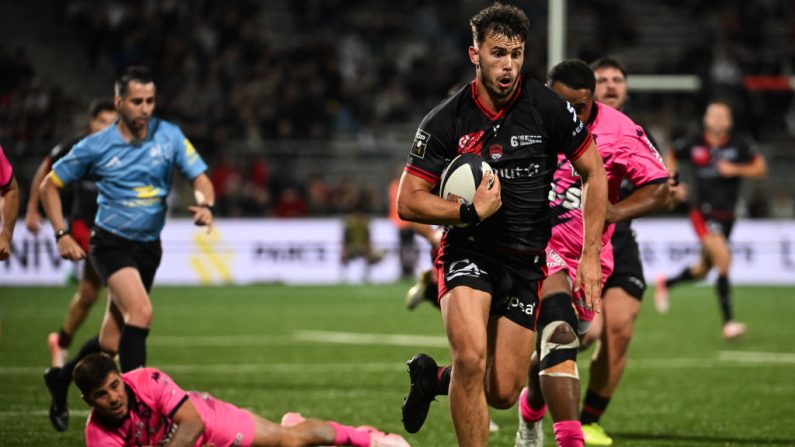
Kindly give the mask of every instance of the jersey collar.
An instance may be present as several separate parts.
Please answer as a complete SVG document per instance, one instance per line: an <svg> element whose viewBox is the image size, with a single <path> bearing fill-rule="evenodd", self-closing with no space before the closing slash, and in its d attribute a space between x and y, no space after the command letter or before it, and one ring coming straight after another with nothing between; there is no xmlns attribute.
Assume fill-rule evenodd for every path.
<svg viewBox="0 0 795 447"><path fill-rule="evenodd" d="M502 117L509 108L515 103L521 92L522 88L522 76L519 76L517 88L510 102L503 108L496 113L495 113L487 108L480 99L477 87L477 79L474 79L470 84L472 98L476 105L487 118L493 121Z"/></svg>

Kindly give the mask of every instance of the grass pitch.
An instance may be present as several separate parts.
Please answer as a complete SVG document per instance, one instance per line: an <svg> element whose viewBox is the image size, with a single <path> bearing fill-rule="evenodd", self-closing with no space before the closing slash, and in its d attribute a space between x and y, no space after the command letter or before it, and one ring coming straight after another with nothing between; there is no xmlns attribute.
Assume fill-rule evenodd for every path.
<svg viewBox="0 0 795 447"><path fill-rule="evenodd" d="M156 287L153 293L155 317L148 345L149 364L169 372L184 388L204 391L277 421L287 410L355 425L368 424L403 434L415 446L452 446L456 444L445 397L433 405L426 425L416 436L403 433L399 408L409 384L404 362L417 352L427 352L442 362L450 361L438 312L427 304L410 313L402 306L407 283L383 286L293 287L277 286L177 288ZM737 319L748 323L749 334L733 344L722 341L718 308L712 287L681 287L673 290L671 312L663 316L655 314L648 291L639 320L624 380L601 422L619 446L795 446L795 425L791 421L795 391L795 288L737 287L734 292ZM0 295L0 446L82 446L86 407L73 386L68 399L72 414L68 432L55 433L47 417L49 398L41 376L49 361L45 336L60 326L72 288L18 288L2 287ZM502 429L490 437L492 446L513 445L516 409L491 413ZM73 351L98 329L103 305L98 305L78 335ZM581 355L580 367L583 383L587 382L589 352ZM555 445L547 417L546 445Z"/></svg>

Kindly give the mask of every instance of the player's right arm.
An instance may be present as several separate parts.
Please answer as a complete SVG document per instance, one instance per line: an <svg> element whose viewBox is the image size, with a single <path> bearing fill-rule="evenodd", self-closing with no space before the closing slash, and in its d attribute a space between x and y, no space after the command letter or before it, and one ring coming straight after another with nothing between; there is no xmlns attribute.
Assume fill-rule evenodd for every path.
<svg viewBox="0 0 795 447"><path fill-rule="evenodd" d="M401 219L418 223L443 225L463 223L461 212L462 205L457 202L447 201L430 192L436 184L404 171L400 183L397 199L398 214ZM494 182L490 190L488 186L490 176L484 175L482 180L473 197L473 205L480 221L493 215L501 206L500 185L498 176L493 175Z"/></svg>
<svg viewBox="0 0 795 447"><path fill-rule="evenodd" d="M190 399L186 399L179 407L172 419L177 425L177 429L173 434L170 441L166 446L169 447L189 447L194 446L196 442L205 430L205 426L199 414Z"/></svg>
<svg viewBox="0 0 795 447"><path fill-rule="evenodd" d="M0 232L0 260L7 260L10 256L12 239L19 207L19 188L11 166L4 154L1 146L0 148L0 198L2 198L0 208L0 224L3 228Z"/></svg>
<svg viewBox="0 0 795 447"><path fill-rule="evenodd" d="M40 199L39 188L44 178L50 170L51 164L50 157L46 157L39 166L35 174L30 187L29 196L26 207L25 223L28 230L33 233L38 233L43 218L39 210L39 201Z"/></svg>

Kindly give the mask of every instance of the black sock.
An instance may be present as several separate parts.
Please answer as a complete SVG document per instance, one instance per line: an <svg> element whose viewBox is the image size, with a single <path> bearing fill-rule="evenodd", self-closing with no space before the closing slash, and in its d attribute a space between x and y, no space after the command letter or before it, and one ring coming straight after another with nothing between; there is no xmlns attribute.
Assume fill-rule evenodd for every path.
<svg viewBox="0 0 795 447"><path fill-rule="evenodd" d="M120 370L124 373L146 365L146 339L150 330L148 329L129 325L125 325L122 331L120 339L118 352L120 360Z"/></svg>
<svg viewBox="0 0 795 447"><path fill-rule="evenodd" d="M436 395L448 395L451 377L452 367L450 366L439 367L439 369L437 372L437 378L435 382L436 389L434 391Z"/></svg>
<svg viewBox="0 0 795 447"><path fill-rule="evenodd" d="M583 404L583 408L580 417L581 424L586 425L584 424L598 423L601 416L610 402L610 397L606 398L598 395L589 389L586 394Z"/></svg>
<svg viewBox="0 0 795 447"><path fill-rule="evenodd" d="M68 334L63 328L60 328L58 334L58 344L60 348L67 348L71 345L72 341L72 335Z"/></svg>
<svg viewBox="0 0 795 447"><path fill-rule="evenodd" d="M60 378L71 383L73 369L80 360L92 353L97 353L101 351L98 336L94 336L85 342L81 347L76 356L64 364L60 374Z"/></svg>
<svg viewBox="0 0 795 447"><path fill-rule="evenodd" d="M693 280L693 276L690 270L690 267L686 267L680 274L674 277L670 278L665 281L666 286L670 287L680 282Z"/></svg>
<svg viewBox="0 0 795 447"><path fill-rule="evenodd" d="M426 285L424 296L423 298L428 301L432 303L434 306L439 307L438 292L438 287L435 281L434 281Z"/></svg>
<svg viewBox="0 0 795 447"><path fill-rule="evenodd" d="M724 275L719 275L716 283L719 301L720 306L723 318L725 323L733 319L732 312L730 286L728 277Z"/></svg>

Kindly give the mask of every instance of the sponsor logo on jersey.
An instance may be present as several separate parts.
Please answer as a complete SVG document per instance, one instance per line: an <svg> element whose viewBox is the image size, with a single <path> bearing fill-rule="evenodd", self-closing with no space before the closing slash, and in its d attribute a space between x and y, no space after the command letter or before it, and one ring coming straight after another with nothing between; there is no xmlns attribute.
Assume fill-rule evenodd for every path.
<svg viewBox="0 0 795 447"><path fill-rule="evenodd" d="M494 172L502 179L507 179L528 178L539 174L541 170L540 164L536 163L530 163L530 164L523 166L505 167L507 168L494 169Z"/></svg>
<svg viewBox="0 0 795 447"><path fill-rule="evenodd" d="M709 165L710 161L710 151L707 147L701 146L694 146L691 150L691 159L694 165L701 166L705 166Z"/></svg>
<svg viewBox="0 0 795 447"><path fill-rule="evenodd" d="M503 149L501 145L497 144L496 144L489 146L489 153L491 157L492 160L498 160L502 157L503 153Z"/></svg>
<svg viewBox="0 0 795 447"><path fill-rule="evenodd" d="M480 153L482 146L483 137L486 131L480 130L480 131L471 133L464 135L459 139L458 146L458 154L471 153Z"/></svg>
<svg viewBox="0 0 795 447"><path fill-rule="evenodd" d="M431 136L429 133L421 129L418 129L415 136L411 149L411 155L412 155L418 158L424 158L425 152Z"/></svg>
<svg viewBox="0 0 795 447"><path fill-rule="evenodd" d="M521 147L535 144L542 143L542 136L538 135L519 135L517 136L511 136L510 141L511 147Z"/></svg>

